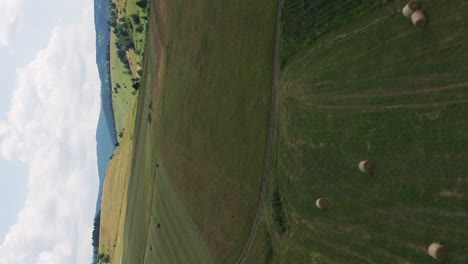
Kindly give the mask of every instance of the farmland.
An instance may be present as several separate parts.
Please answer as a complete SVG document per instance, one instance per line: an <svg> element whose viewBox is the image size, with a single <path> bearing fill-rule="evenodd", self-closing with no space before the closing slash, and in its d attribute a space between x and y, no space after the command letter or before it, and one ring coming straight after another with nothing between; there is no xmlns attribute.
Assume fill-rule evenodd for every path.
<svg viewBox="0 0 468 264"><path fill-rule="evenodd" d="M344 0L334 1L318 0L314 1L292 0L284 0L282 10L282 31L281 54L280 59L282 64L294 54L312 43L321 36L336 28L374 11L388 0L356 0L352 1Z"/></svg>
<svg viewBox="0 0 468 264"><path fill-rule="evenodd" d="M400 14L405 1L389 1L363 16L357 16L348 23L333 28L290 56L283 66L281 79L273 178L270 189L271 204L268 208L271 226L279 225L275 221L274 190L280 193L286 229L285 233L274 231L274 263L432 263L426 252L427 246L435 240L449 246L449 259L444 263L462 263L467 260L468 212L467 144L468 84L467 35L462 33L468 24L462 17L468 12L468 5L463 1L452 1L449 7L441 1L422 1L423 8L430 18L430 22L425 30L417 30ZM372 175L361 173L357 167L360 160L370 159L376 161L376 170ZM322 211L315 207L315 200L320 197L328 197L331 202L330 210Z"/></svg>
<svg viewBox="0 0 468 264"><path fill-rule="evenodd" d="M106 173L106 177L104 185L101 212L101 221L100 236L101 252L105 252L109 254L111 260L121 259L123 248L123 233L126 213L127 195L128 183L133 153L133 133L125 133L121 140L121 144L115 149L108 166ZM127 131L131 131L133 122L135 121L135 111L132 111L132 114L128 116L125 127ZM112 263L118 263L114 261Z"/></svg>
<svg viewBox="0 0 468 264"><path fill-rule="evenodd" d="M431 242L438 241L449 246L449 258L445 263L462 263L467 259L468 183L467 172L468 86L467 22L468 4L461 0L456 0L447 5L440 1L420 1L430 21L425 29L417 29L400 13L405 1L339 1L332 5L326 1L315 1L284 0L280 54L281 69L276 100L271 105L277 2L220 0L178 1L156 0L151 2L151 10L142 65L141 84L133 110L117 110L129 113L122 124L125 132L108 169L103 201L101 235L113 263L235 263L247 240L252 224L256 224L256 232L244 263L432 263L425 250ZM269 164L268 192L259 223L254 222L260 195L265 162ZM271 107L275 123L271 159L265 161ZM359 160L375 160L376 168L372 174L358 171ZM331 201L329 210L316 209L315 200L325 196Z"/></svg>
<svg viewBox="0 0 468 264"><path fill-rule="evenodd" d="M198 234L203 241L213 262L231 262L236 259L248 233L255 213L262 175L268 117L276 4L273 0L269 6L259 1L240 6L234 1L197 1L181 3L157 1L153 9L157 27L151 27L150 37L153 44L147 46L161 49L154 52L148 50L146 54L157 54L158 59L143 70L153 70L152 74L144 72L149 80L144 80L146 94L139 97L136 131L137 137L134 167L131 175L143 175L138 178L130 178L126 232L130 246L124 256L124 262L149 256L149 247L158 236L146 228L154 229L155 218L164 218L175 213L184 216L183 212L158 212L152 193L157 188L148 188L147 192L141 191L147 186L157 186L158 179L166 177L171 181L172 187L194 224L191 233ZM174 251L172 256L180 256L190 252L181 246L173 233L175 243L168 246ZM259 5L271 11L258 14L252 6ZM254 17L259 25L244 30ZM151 57L147 56L145 65L151 64ZM161 163L160 170L153 167L156 162ZM153 121L148 121L147 116L151 112ZM173 211L178 207L165 207ZM170 231L170 226L161 226ZM203 6L212 6L208 10Z"/></svg>
<svg viewBox="0 0 468 264"><path fill-rule="evenodd" d="M222 262L234 262L243 246L256 211L263 169L270 98L273 51L276 14L276 1L255 1L241 5L236 1L217 1L205 0L180 3L167 1L153 1L151 21L143 65L143 77L139 91L133 138L133 153L128 183L127 202L123 232L123 256L114 256L112 263L147 262L185 263L189 260L199 263Z"/></svg>

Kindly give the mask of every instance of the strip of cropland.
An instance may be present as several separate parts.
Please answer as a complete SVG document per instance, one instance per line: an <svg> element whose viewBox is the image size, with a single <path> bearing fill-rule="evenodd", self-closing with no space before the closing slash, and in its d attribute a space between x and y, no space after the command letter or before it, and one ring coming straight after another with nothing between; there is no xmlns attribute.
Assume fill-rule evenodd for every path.
<svg viewBox="0 0 468 264"><path fill-rule="evenodd" d="M363 17L351 21L322 35L287 59L282 70L274 181L270 189L272 222L279 231L272 235L274 252L273 263L435 263L426 250L430 242L437 241L449 246L449 257L445 263L464 263L468 258L468 164L467 139L468 123L468 37L467 2L462 0L455 0L448 3L441 1L420 1L429 19L426 29L417 29L400 12L406 1L388 1ZM375 160L376 168L373 174L365 174L358 171L359 160ZM331 207L325 211L316 208L315 201L321 197L329 197Z"/></svg>
<svg viewBox="0 0 468 264"><path fill-rule="evenodd" d="M100 253L109 254L112 263L119 263L122 258L123 248L123 234L125 219L128 183L133 151L133 127L134 127L136 107L134 102L133 109L127 116L127 120L124 126L127 132L122 137L120 146L116 148L112 156L107 169L104 185L101 210L100 231Z"/></svg>
<svg viewBox="0 0 468 264"><path fill-rule="evenodd" d="M251 228L257 208L263 172L267 135L271 93L277 1L250 1L220 0L178 1L158 0L152 2L151 20L144 63L142 85L139 92L138 107L135 126L133 159L128 188L128 199L124 230L122 263L230 263L235 261L243 247Z"/></svg>

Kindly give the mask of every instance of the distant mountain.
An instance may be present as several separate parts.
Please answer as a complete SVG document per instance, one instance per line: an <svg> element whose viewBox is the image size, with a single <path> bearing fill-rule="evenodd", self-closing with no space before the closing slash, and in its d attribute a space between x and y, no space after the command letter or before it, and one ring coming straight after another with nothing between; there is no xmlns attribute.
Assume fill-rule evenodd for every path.
<svg viewBox="0 0 468 264"><path fill-rule="evenodd" d="M96 207L95 221L93 235L93 263L96 263L96 258L99 247L99 232L100 212L103 186L105 177L105 173L111 156L114 151L117 140L112 104L111 95L110 64L110 56L109 52L110 38L110 29L108 24L110 12L108 0L94 0L94 13L96 37L96 61L98 68L101 85L101 109L96 133L98 172L100 181Z"/></svg>
<svg viewBox="0 0 468 264"><path fill-rule="evenodd" d="M101 195L105 173L110 157L114 151L114 147L117 142L117 138L113 113L111 97L110 66L109 46L110 38L110 31L108 23L109 17L109 11L108 0L95 0L95 18L96 40L96 58L101 84L101 110L96 134L97 146L98 167L100 182L100 187L97 207L96 212L100 209L100 203Z"/></svg>
<svg viewBox="0 0 468 264"><path fill-rule="evenodd" d="M109 52L110 42L110 29L108 23L110 15L108 0L95 0L95 17L96 39L96 60L98 67L99 74L101 82L101 111L104 111L104 116L106 120L110 134L114 143L118 142L117 141L114 118L112 107L111 94L110 65L110 56Z"/></svg>

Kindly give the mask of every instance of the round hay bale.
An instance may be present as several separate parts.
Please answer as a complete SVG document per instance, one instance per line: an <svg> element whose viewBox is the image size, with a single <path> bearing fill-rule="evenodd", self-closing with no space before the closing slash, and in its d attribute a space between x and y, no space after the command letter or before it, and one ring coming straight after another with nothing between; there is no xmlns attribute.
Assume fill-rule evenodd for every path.
<svg viewBox="0 0 468 264"><path fill-rule="evenodd" d="M414 11L419 10L421 7L420 3L418 1L412 0L410 1L409 1L407 5L410 6L408 7Z"/></svg>
<svg viewBox="0 0 468 264"><path fill-rule="evenodd" d="M405 6L402 11L403 15L407 18L410 18L414 11L421 9L420 8L420 4L418 2L414 1L410 1Z"/></svg>
<svg viewBox="0 0 468 264"><path fill-rule="evenodd" d="M444 261L447 257L447 247L444 246L437 242L432 242L428 248L428 254L438 261Z"/></svg>
<svg viewBox="0 0 468 264"><path fill-rule="evenodd" d="M425 27L427 23L427 19L424 13L420 10L416 10L411 16L411 19L415 27L419 28L423 28Z"/></svg>
<svg viewBox="0 0 468 264"><path fill-rule="evenodd" d="M329 206L329 200L326 198L319 198L318 200L317 198L316 204L317 208L322 209L327 209Z"/></svg>
<svg viewBox="0 0 468 264"><path fill-rule="evenodd" d="M375 167L375 163L373 161L369 160L364 160L359 163L359 170L362 172L367 173L371 173L374 169Z"/></svg>

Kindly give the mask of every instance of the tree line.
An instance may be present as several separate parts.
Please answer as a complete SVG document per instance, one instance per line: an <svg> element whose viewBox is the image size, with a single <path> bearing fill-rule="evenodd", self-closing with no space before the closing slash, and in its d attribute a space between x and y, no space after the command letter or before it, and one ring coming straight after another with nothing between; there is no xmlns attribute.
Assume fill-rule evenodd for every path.
<svg viewBox="0 0 468 264"><path fill-rule="evenodd" d="M99 250L99 238L100 226L101 210L99 210L94 219L94 223L92 235L93 256L93 263L97 263L98 259L97 258Z"/></svg>

